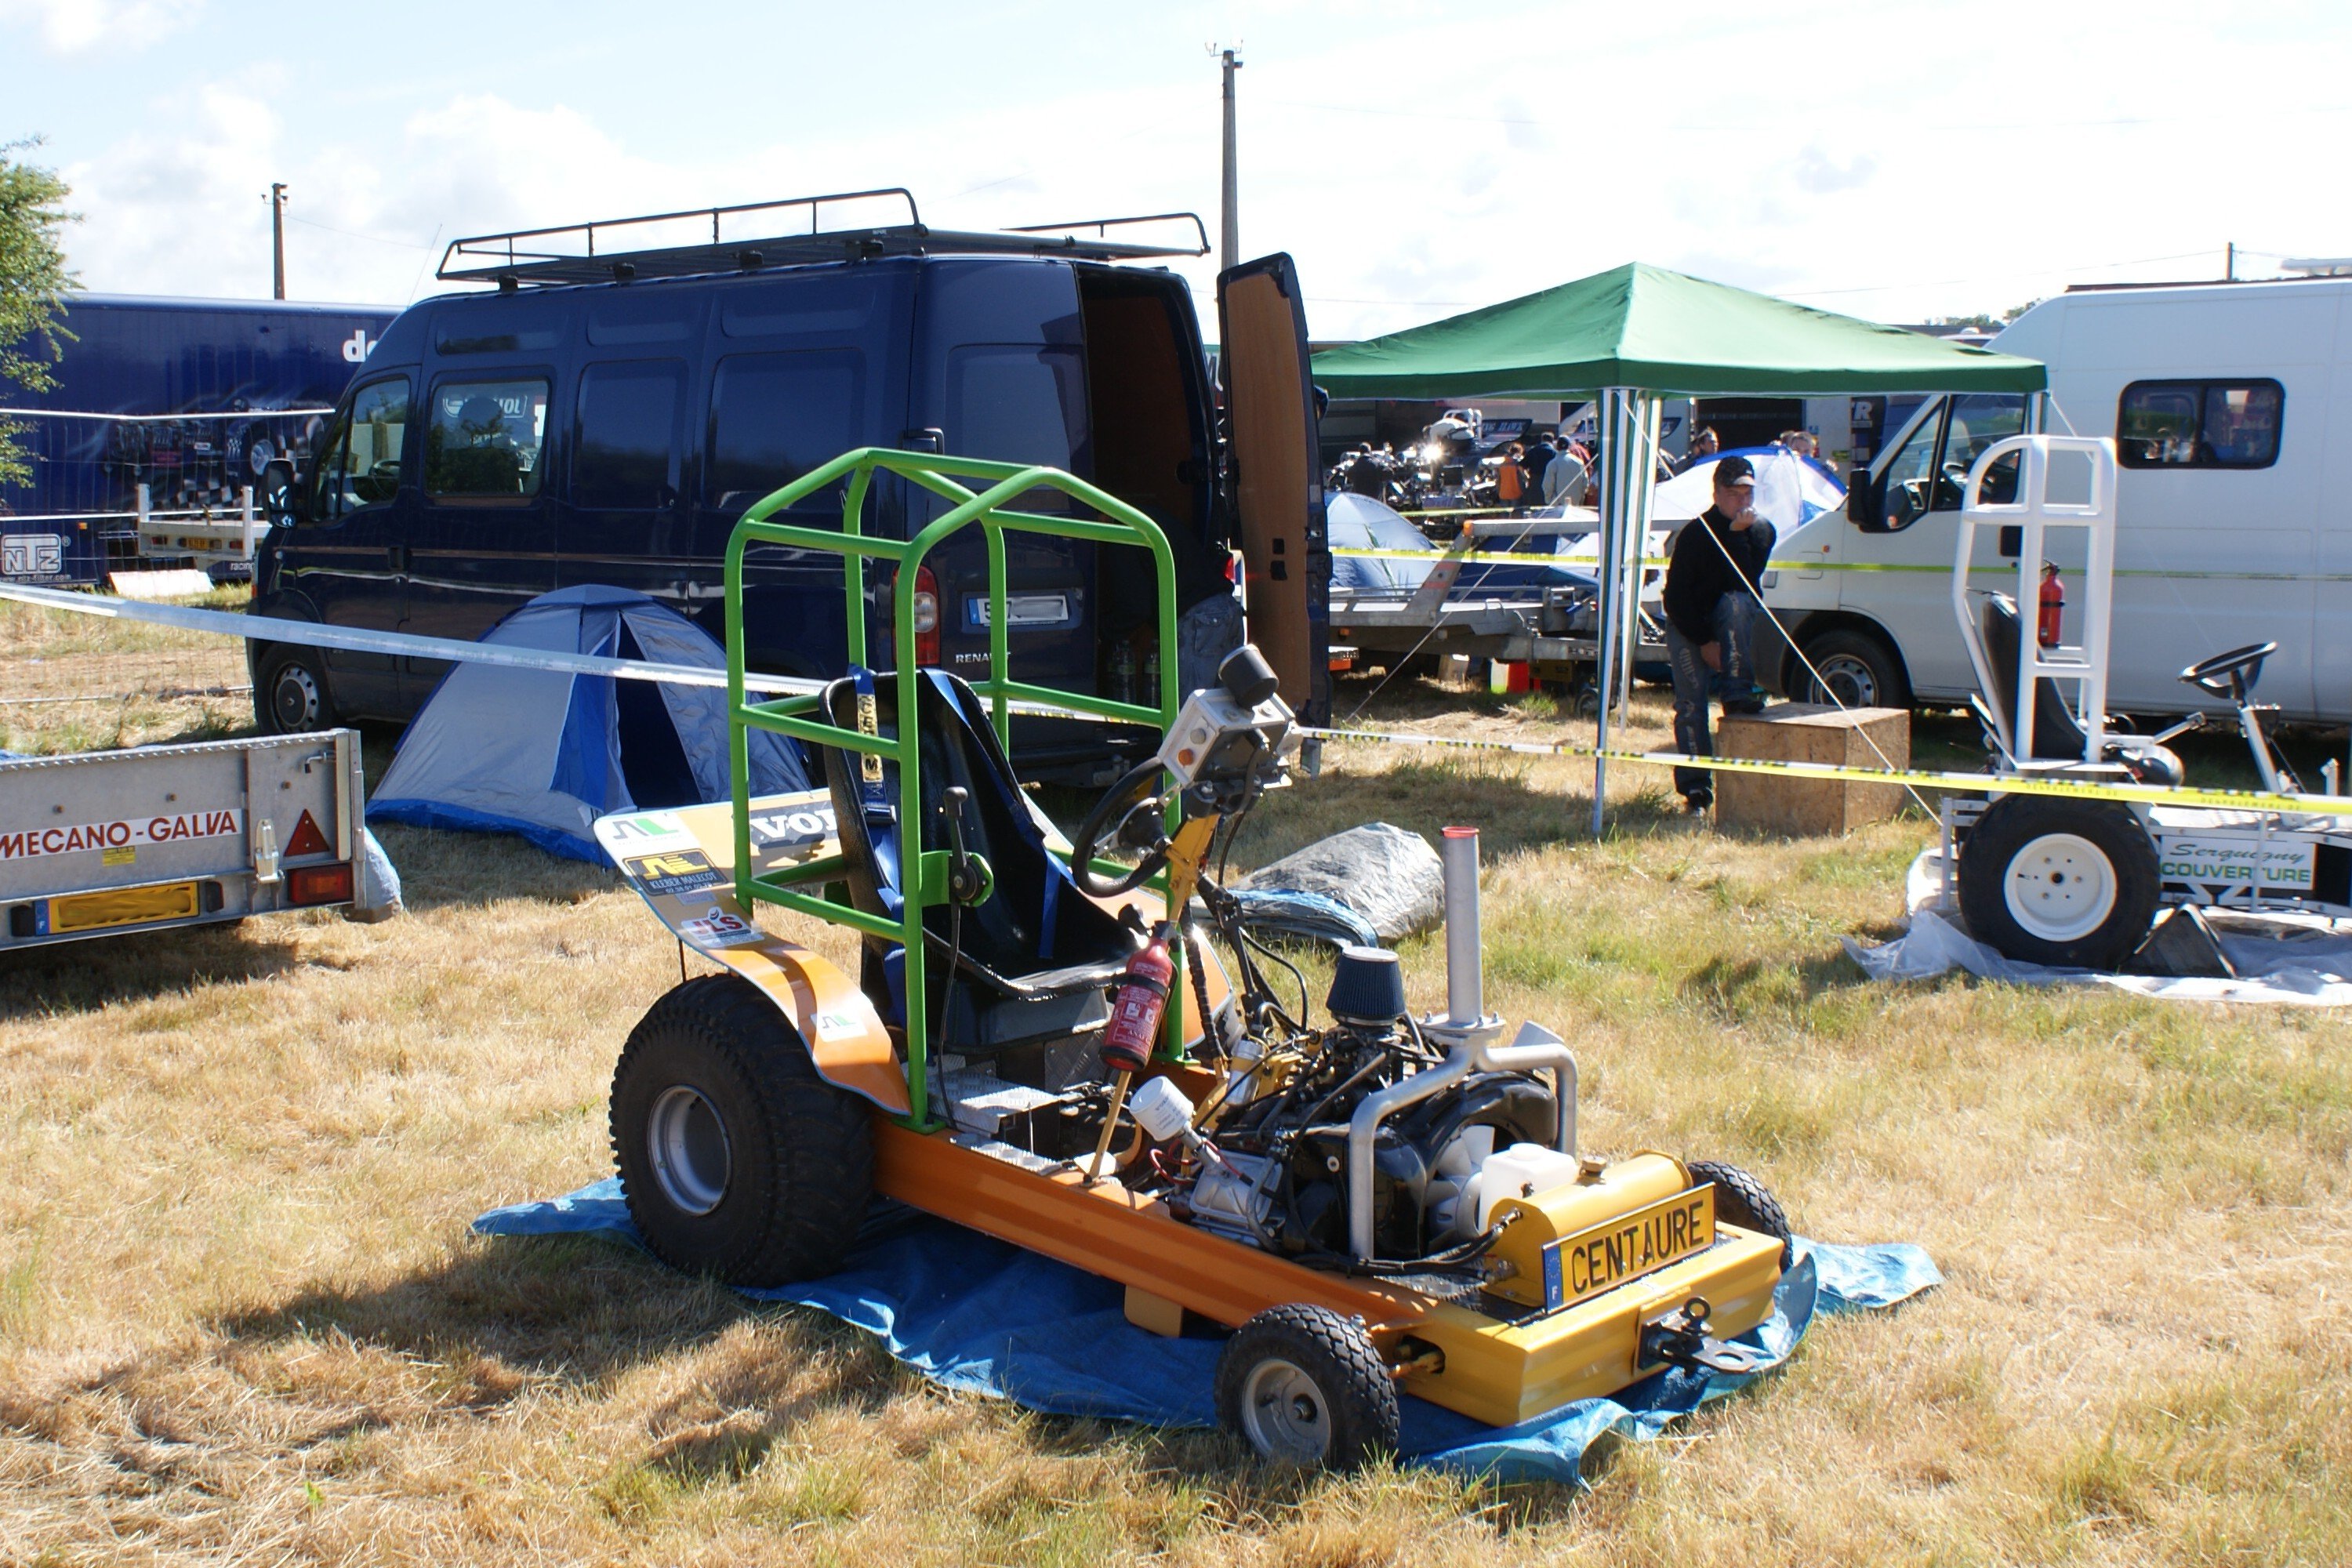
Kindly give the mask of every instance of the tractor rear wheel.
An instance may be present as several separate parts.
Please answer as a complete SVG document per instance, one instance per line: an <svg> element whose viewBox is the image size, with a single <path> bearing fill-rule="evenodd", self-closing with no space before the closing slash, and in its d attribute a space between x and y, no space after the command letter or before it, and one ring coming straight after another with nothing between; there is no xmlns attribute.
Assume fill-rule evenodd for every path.
<svg viewBox="0 0 2352 1568"><path fill-rule="evenodd" d="M772 1002L747 981L727 973L686 980L657 1001L633 1031L615 1070L610 1102L611 1138L629 1212L650 1251L677 1268L747 1288L775 1286L831 1273L842 1265L866 1209L872 1188L873 1146L866 1101L820 1078L799 1035Z"/></svg>
<svg viewBox="0 0 2352 1568"><path fill-rule="evenodd" d="M1348 1470L1398 1447L1402 1415L1396 1385L1360 1321L1319 1306L1287 1303L1261 1311L1237 1330L1220 1356L1215 1379L1215 1400L1221 1424L1242 1437L1264 1460Z"/></svg>
<svg viewBox="0 0 2352 1568"><path fill-rule="evenodd" d="M1760 1181L1736 1165L1717 1162L1690 1162L1685 1166L1694 1185L1710 1184L1715 1186L1715 1209L1717 1219L1752 1232L1775 1238L1781 1243L1780 1267L1784 1272L1794 1264L1793 1232L1782 1206Z"/></svg>
<svg viewBox="0 0 2352 1568"><path fill-rule="evenodd" d="M2009 794L1995 801L1975 822L1957 858L1958 904L1971 933L2014 961L2111 971L2120 965L2145 937L2160 899L2161 873L2154 841L2134 813L2117 803Z"/></svg>

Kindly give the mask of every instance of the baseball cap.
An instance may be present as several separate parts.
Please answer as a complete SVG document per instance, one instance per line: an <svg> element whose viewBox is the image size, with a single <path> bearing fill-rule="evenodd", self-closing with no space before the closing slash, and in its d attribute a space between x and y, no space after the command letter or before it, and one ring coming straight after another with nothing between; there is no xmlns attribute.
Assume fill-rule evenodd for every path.
<svg viewBox="0 0 2352 1568"><path fill-rule="evenodd" d="M1720 488L1745 485L1752 486L1756 480L1753 464L1746 457L1733 456L1719 459L1714 469L1713 483Z"/></svg>

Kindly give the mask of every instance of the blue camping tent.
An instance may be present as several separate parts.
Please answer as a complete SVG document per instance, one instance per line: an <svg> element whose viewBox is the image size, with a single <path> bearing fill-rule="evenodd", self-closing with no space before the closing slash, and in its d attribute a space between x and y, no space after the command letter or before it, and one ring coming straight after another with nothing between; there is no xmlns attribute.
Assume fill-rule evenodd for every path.
<svg viewBox="0 0 2352 1568"><path fill-rule="evenodd" d="M465 662L452 668L412 722L368 809L370 821L516 833L554 854L602 863L592 824L607 812L717 801L729 795L725 689ZM671 610L635 592L588 584L546 593L515 610L480 640L503 646L724 669L724 652L709 636ZM753 731L749 739L753 795L810 788L798 750L786 737Z"/></svg>

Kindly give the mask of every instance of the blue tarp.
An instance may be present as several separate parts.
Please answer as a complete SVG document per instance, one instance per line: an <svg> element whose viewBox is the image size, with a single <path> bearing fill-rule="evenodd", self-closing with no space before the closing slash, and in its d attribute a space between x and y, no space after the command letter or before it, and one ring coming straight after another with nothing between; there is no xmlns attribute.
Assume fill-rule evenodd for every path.
<svg viewBox="0 0 2352 1568"><path fill-rule="evenodd" d="M1072 1268L896 1205L877 1204L844 1271L820 1280L746 1296L814 1307L878 1336L895 1357L945 1387L1003 1397L1043 1412L1175 1426L1214 1426L1212 1388L1220 1339L1162 1339L1127 1323L1120 1287ZM1609 1398L1580 1401L1514 1428L1492 1428L1413 1397L1404 1400L1402 1449L1412 1462L1508 1479L1578 1482L1583 1453L1605 1434L1646 1440L1704 1401L1732 1392L1750 1378L1668 1371ZM1799 1239L1797 1262L1778 1289L1775 1315L1742 1341L1763 1348L1776 1365L1790 1354L1816 1315L1890 1306L1940 1282L1941 1276L1921 1248L1903 1244L1844 1247ZM481 1235L519 1236L605 1232L635 1243L617 1179L607 1179L561 1198L494 1208L473 1222Z"/></svg>
<svg viewBox="0 0 2352 1568"><path fill-rule="evenodd" d="M454 666L409 727L366 812L370 821L518 834L551 853L603 864L592 825L606 813L719 801L730 792L725 690L467 662ZM724 650L700 628L643 594L583 584L542 595L515 610L480 639L486 643L723 670ZM755 731L750 738L753 795L809 788L797 747L781 735Z"/></svg>

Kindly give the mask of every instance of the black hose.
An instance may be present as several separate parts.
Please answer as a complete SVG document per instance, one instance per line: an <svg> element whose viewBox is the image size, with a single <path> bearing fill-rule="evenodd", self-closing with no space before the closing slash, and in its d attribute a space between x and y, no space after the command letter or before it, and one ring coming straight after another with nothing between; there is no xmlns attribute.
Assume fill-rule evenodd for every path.
<svg viewBox="0 0 2352 1568"><path fill-rule="evenodd" d="M1155 755L1134 766L1097 800L1079 827L1069 866L1074 879L1083 891L1096 898L1119 897L1139 887L1166 863L1166 844L1146 855L1135 868L1118 879L1105 878L1092 869L1092 862L1102 840L1141 803L1134 798L1138 792L1155 783L1162 766ZM1181 911L1171 911L1170 919L1181 921Z"/></svg>

